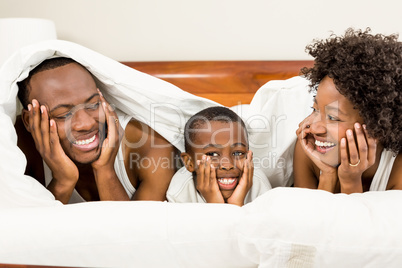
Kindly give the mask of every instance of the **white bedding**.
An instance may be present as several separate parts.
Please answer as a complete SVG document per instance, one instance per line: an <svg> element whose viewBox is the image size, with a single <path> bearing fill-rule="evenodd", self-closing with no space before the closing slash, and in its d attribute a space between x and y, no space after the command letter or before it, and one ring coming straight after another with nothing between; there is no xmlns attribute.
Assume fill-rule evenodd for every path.
<svg viewBox="0 0 402 268"><path fill-rule="evenodd" d="M373 192L362 194L344 195L304 189L282 188L273 189L242 208L230 205L210 204L176 204L164 202L95 202L63 206L43 187L32 178L23 175L26 163L25 157L16 145L16 136L13 125L17 113L16 82L25 78L29 70L43 60L56 54L72 57L90 69L102 83L105 97L120 109L149 124L180 149L184 147L180 137L186 118L200 109L217 103L188 94L165 82L133 70L83 47L63 41L48 41L22 50L5 63L0 71L0 152L0 263L14 263L92 267L255 267L384 267L400 267L402 263L402 230L401 191ZM309 110L310 96L306 92L306 80L298 77L284 81L274 81L263 86L242 115L250 126L250 138L255 158L268 159L272 152L278 157L290 158L297 124ZM273 170L266 170L275 178L274 186L288 185L291 181L291 173L287 161L284 166ZM157 114L148 112L152 107L162 109ZM273 155L270 163L276 163Z"/></svg>
<svg viewBox="0 0 402 268"><path fill-rule="evenodd" d="M0 70L0 117L3 131L0 132L1 148L0 163L1 181L5 186L0 188L0 193L8 186L15 196L3 201L3 194L0 195L0 206L8 207L27 198L30 202L22 202L32 206L37 203L43 206L43 202L52 203L52 196L31 179L23 176L26 164L24 155L16 146L17 137L13 126L18 110L17 94L18 90L17 82L26 78L30 70L47 58L62 56L71 57L89 69L99 81L98 81L106 99L122 111L149 125L179 149L183 151L184 145L182 137L184 125L188 118L193 114L204 108L218 104L212 101L198 97L183 91L171 84L151 76L137 71L86 48L70 42L58 40L51 40L32 45L22 49L5 62Z"/></svg>

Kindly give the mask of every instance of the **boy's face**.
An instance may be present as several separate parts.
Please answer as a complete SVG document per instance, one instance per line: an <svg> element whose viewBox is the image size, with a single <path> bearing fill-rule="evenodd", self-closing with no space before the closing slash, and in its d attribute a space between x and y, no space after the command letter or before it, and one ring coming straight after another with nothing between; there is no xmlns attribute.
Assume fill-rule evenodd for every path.
<svg viewBox="0 0 402 268"><path fill-rule="evenodd" d="M196 129L194 130L197 134L193 135L194 139L188 142L192 151L187 152L191 159L192 166L186 165L188 170L193 173L197 168L197 160L201 160L203 155L206 155L210 157L216 170L216 176L218 185L223 197L226 199L230 197L238 184L243 172L243 166L248 150L248 142L246 132L242 125L236 122L207 121Z"/></svg>

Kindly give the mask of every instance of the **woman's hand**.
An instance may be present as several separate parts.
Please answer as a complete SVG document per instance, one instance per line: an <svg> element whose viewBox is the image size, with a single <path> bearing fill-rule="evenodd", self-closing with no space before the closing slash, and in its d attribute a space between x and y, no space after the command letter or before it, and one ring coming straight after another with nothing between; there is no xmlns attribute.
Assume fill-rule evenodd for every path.
<svg viewBox="0 0 402 268"><path fill-rule="evenodd" d="M355 138L351 129L346 130L346 138L342 138L340 146L341 154L341 163L338 168L338 172L341 188L341 192L349 193L358 192L363 192L361 177L363 173L375 163L377 143L376 140L369 136L366 129L366 126L355 122L354 126L356 137Z"/></svg>
<svg viewBox="0 0 402 268"><path fill-rule="evenodd" d="M299 124L299 127L296 132L301 147L304 152L311 160L317 167L320 171L320 176L319 174L317 189L325 190L333 193L337 191L339 181L338 179L337 168L330 165L322 161L320 153L315 150L315 140L311 132L310 126L312 122L309 116Z"/></svg>
<svg viewBox="0 0 402 268"><path fill-rule="evenodd" d="M315 150L315 140L311 132L310 125L311 127L311 122L309 117L308 117L302 121L299 125L299 127L296 132L299 141L303 150L306 154L314 163L321 171L323 173L328 173L332 174L336 173L336 167L334 167L328 164L324 163L321 159L321 154Z"/></svg>
<svg viewBox="0 0 402 268"><path fill-rule="evenodd" d="M216 171L215 167L211 164L211 159L209 156L203 155L202 160L198 160L197 163L196 172L197 176L196 181L196 188L201 194L205 199L207 203L225 203L222 195L219 188L216 177Z"/></svg>
<svg viewBox="0 0 402 268"><path fill-rule="evenodd" d="M247 194L251 188L253 183L254 168L252 151L247 152L247 157L244 162L243 170L242 175L238 184L232 195L227 199L227 203L234 204L239 206L243 206L244 205L244 201Z"/></svg>

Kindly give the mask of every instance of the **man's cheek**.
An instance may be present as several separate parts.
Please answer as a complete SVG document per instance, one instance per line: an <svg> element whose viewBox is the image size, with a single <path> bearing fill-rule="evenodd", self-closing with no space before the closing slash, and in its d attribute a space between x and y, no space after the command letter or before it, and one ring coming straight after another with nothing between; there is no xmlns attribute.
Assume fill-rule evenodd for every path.
<svg viewBox="0 0 402 268"><path fill-rule="evenodd" d="M73 137L69 138L67 138L69 137L65 134L70 133L72 132L67 129L65 129L65 124L56 123L57 128L57 132L59 139L61 145L64 150L66 149L67 145L72 143L72 141Z"/></svg>
<svg viewBox="0 0 402 268"><path fill-rule="evenodd" d="M101 124L106 123L106 115L102 107L101 109L99 109L97 114L94 116L95 120L96 120Z"/></svg>

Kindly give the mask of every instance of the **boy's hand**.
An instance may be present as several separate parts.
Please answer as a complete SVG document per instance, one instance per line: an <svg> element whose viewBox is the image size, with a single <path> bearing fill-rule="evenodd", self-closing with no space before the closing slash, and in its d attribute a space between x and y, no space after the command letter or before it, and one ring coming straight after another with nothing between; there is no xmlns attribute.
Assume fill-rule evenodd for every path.
<svg viewBox="0 0 402 268"><path fill-rule="evenodd" d="M376 155L376 140L368 135L365 125L361 126L358 122L354 125L356 136L356 140L351 129L346 130L346 138L342 138L340 146L341 154L341 163L338 169L338 173L341 186L341 191L346 193L357 192L363 192L361 178L363 172L369 168L375 163Z"/></svg>
<svg viewBox="0 0 402 268"><path fill-rule="evenodd" d="M106 118L107 130L107 136L104 140L102 144L101 153L99 157L96 161L91 164L93 168L95 173L100 171L105 172L114 172L114 165L115 159L119 149L121 139L123 136L124 132L119 123L117 115L112 107L108 104L99 90L98 90L100 97L103 109L105 113Z"/></svg>
<svg viewBox="0 0 402 268"><path fill-rule="evenodd" d="M55 196L56 198L64 203L67 203L79 177L78 169L71 159L66 154L61 146L55 121L53 119L49 119L48 111L45 105L40 106L39 102L34 99L31 104L28 105L29 115L29 123L30 131L35 143L36 148L43 159L52 171L53 179L48 188Z"/></svg>
<svg viewBox="0 0 402 268"><path fill-rule="evenodd" d="M251 188L253 183L253 175L254 171L253 158L252 151L248 151L247 156L247 157L244 162L243 171L242 175L238 184L232 195L228 198L227 202L231 204L234 204L239 206L243 206L244 204L244 200L247 194Z"/></svg>
<svg viewBox="0 0 402 268"><path fill-rule="evenodd" d="M205 199L207 203L225 203L222 195L219 188L216 177L216 171L215 167L211 164L211 157L203 155L202 160L198 160L196 170L197 177L196 182L196 188L201 194Z"/></svg>

